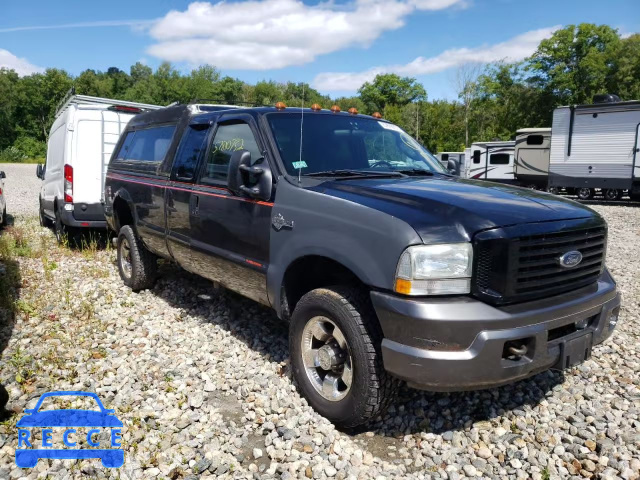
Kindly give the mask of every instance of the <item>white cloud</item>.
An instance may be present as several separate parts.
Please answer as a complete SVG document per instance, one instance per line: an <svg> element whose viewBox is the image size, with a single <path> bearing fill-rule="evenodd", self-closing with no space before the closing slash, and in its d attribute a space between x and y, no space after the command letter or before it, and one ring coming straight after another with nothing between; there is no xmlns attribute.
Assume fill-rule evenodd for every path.
<svg viewBox="0 0 640 480"><path fill-rule="evenodd" d="M131 27L134 29L141 29L152 24L155 20L115 20L113 21L103 21L83 22L62 24L48 25L24 26L0 28L0 33L6 33L22 31L44 30L57 29L82 28L109 27L115 27L126 26Z"/></svg>
<svg viewBox="0 0 640 480"><path fill-rule="evenodd" d="M44 68L32 64L25 59L17 57L10 52L4 49L0 49L0 68L14 69L18 75L23 76L43 72Z"/></svg>
<svg viewBox="0 0 640 480"><path fill-rule="evenodd" d="M509 61L519 61L531 55L536 49L542 39L547 38L561 26L554 26L527 32L497 44L471 48L457 48L447 50L434 57L418 57L409 63L376 67L360 72L333 72L321 73L314 78L312 85L323 92L334 91L355 91L365 82L374 79L377 74L386 73L393 73L409 76L416 76L436 73L468 63L488 63L502 60Z"/></svg>
<svg viewBox="0 0 640 480"><path fill-rule="evenodd" d="M464 7L467 0L354 0L347 4L338 5L331 1L313 6L307 5L298 0L250 0L239 2L195 2L190 4L186 11L171 11L150 29L150 34L159 42L148 48L148 53L165 60L176 62L209 63L221 68L236 69L267 70L312 62L316 56L333 52L354 45L368 46L386 31L397 29L404 25L405 18L416 10L439 10L456 6Z"/></svg>

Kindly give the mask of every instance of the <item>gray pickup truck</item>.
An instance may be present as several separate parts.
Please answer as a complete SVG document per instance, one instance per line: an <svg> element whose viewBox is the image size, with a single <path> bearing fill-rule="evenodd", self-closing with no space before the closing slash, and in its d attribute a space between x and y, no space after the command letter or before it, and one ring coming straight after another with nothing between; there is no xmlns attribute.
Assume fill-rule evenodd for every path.
<svg viewBox="0 0 640 480"><path fill-rule="evenodd" d="M156 274L156 260L159 256L269 307L288 324L292 372L300 390L316 410L339 426L354 427L380 415L391 401L401 380L421 389L447 391L488 388L519 380L550 368L566 369L590 357L592 347L610 336L618 320L620 297L605 264L607 225L600 215L583 205L545 193L486 182L461 179L448 174L436 159L400 128L378 117L318 108L211 108L209 113L197 113L189 106L179 105L134 116L120 139L109 164L105 188L105 209L108 226L117 233L118 264L123 282L135 290L152 287Z"/></svg>

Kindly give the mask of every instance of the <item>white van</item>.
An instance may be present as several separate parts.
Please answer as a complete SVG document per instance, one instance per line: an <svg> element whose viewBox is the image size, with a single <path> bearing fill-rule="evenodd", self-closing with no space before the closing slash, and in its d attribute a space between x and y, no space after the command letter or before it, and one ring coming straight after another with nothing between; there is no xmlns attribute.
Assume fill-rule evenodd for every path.
<svg viewBox="0 0 640 480"><path fill-rule="evenodd" d="M37 176L43 180L40 195L40 220L42 225L55 225L56 237L60 240L65 229L79 227L106 228L102 202L104 181L109 160L120 135L131 118L142 111L163 108L159 106L79 95L72 91L59 106L49 137L45 167L38 165Z"/></svg>

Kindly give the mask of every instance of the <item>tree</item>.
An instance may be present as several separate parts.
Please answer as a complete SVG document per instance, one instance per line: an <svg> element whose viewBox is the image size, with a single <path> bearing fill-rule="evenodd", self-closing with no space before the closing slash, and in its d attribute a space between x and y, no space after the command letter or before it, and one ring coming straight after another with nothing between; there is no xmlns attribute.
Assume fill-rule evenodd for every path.
<svg viewBox="0 0 640 480"><path fill-rule="evenodd" d="M472 104L477 95L477 78L479 74L479 65L468 63L463 65L462 65L456 70L455 81L458 93L458 97L462 103L464 110L465 138L465 148L470 146L469 140L470 138L469 129L469 123L471 114Z"/></svg>
<svg viewBox="0 0 640 480"><path fill-rule="evenodd" d="M640 34L634 34L625 39L622 39L616 60L615 72L610 77L611 82L608 87L609 92L616 93L624 100L640 99Z"/></svg>
<svg viewBox="0 0 640 480"><path fill-rule="evenodd" d="M16 130L18 119L16 115L16 111L18 104L18 98L19 78L17 73L13 70L9 70L4 68L0 68L0 151L12 145L16 137Z"/></svg>
<svg viewBox="0 0 640 480"><path fill-rule="evenodd" d="M621 40L616 30L606 25L583 24L577 26L571 25L557 31L549 38L542 40L538 48L529 60L529 69L535 77L538 87L553 94L559 104L583 104L591 102L595 94L604 93L611 87L610 77L621 45Z"/></svg>
<svg viewBox="0 0 640 480"><path fill-rule="evenodd" d="M405 77L401 77L395 74L378 74L372 82L365 82L358 91L362 100L366 106L367 113L372 113L377 110L387 117L386 106L391 105L401 107L411 102L426 100L427 95L423 86L417 82L415 78Z"/></svg>

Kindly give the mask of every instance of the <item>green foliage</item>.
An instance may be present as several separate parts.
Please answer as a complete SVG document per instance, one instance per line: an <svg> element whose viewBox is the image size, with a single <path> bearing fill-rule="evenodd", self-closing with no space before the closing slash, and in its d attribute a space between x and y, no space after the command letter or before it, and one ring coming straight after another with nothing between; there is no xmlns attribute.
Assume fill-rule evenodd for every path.
<svg viewBox="0 0 640 480"><path fill-rule="evenodd" d="M361 113L370 114L378 110L387 119L399 125L433 151L459 151L474 141L513 138L517 128L551 126L552 109L560 105L590 103L597 93L617 93L623 100L640 99L640 34L621 38L617 30L605 25L582 24L568 26L555 32L550 38L542 41L532 57L519 64L495 63L478 73L476 67L461 68L457 79L458 101L438 100L428 101L424 87L413 78L390 74L381 74L362 85L356 96L331 99L304 83L263 80L253 85L225 75L213 66L203 65L184 75L168 63L163 63L155 70L138 62L127 73L113 66L104 72L87 69L74 78L62 70L54 69L20 78L14 71L0 69L0 161L27 161L44 156L48 137L57 106L72 85L77 93L161 105L200 99L219 103L272 105L282 100L290 107L319 103L325 109L335 104L345 111L354 106Z"/></svg>

